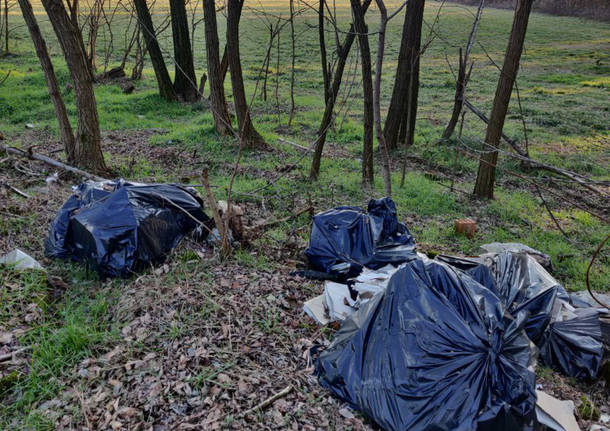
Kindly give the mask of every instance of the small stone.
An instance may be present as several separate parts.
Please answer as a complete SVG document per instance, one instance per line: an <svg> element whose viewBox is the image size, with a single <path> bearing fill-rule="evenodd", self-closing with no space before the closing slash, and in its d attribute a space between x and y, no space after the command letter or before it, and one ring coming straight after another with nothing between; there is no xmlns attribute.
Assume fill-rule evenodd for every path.
<svg viewBox="0 0 610 431"><path fill-rule="evenodd" d="M351 419L355 418L355 417L351 410L347 408L342 408L339 410L339 414L343 417L347 419Z"/></svg>
<svg viewBox="0 0 610 431"><path fill-rule="evenodd" d="M25 126L28 129L34 129L35 125L34 127L34 124L30 123L26 123Z"/></svg>
<svg viewBox="0 0 610 431"><path fill-rule="evenodd" d="M9 344L12 342L13 338L13 334L9 332L1 332L0 335L0 344Z"/></svg>

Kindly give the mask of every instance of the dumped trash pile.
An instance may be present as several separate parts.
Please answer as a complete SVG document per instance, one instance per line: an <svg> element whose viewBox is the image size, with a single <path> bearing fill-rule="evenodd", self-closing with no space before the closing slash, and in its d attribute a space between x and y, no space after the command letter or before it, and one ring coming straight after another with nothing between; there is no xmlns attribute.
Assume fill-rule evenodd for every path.
<svg viewBox="0 0 610 431"><path fill-rule="evenodd" d="M184 236L193 232L200 237L206 237L208 230L202 227L211 222L203 210L203 202L194 190L175 184L140 184L119 180L103 182L85 182L75 188L75 193L67 200L50 226L45 245L45 252L48 257L67 258L85 262L98 272L102 278L130 275L134 271L145 266L162 262L168 253L175 248Z"/></svg>
<svg viewBox="0 0 610 431"><path fill-rule="evenodd" d="M316 215L307 255L313 267L330 273L345 262L350 265L343 280L326 281L324 294L306 303L303 309L320 324L339 320L341 326L330 346L317 357L316 372L321 385L387 430L412 430L445 429L449 430L534 429L539 422L549 425L549 403L562 403L545 394L537 405L534 369L537 359L568 376L584 379L596 379L605 353L599 315L609 311L593 307L583 301L574 301L540 263L548 256L519 244L490 244L492 251L473 258L438 256L432 259L415 251L415 244L406 227L400 228L410 239L400 245L390 241L391 259L377 259L378 239L367 226L383 218L383 226L399 226L393 201L386 199L370 202L368 216L354 207L342 207ZM370 208L381 208L373 217Z"/></svg>

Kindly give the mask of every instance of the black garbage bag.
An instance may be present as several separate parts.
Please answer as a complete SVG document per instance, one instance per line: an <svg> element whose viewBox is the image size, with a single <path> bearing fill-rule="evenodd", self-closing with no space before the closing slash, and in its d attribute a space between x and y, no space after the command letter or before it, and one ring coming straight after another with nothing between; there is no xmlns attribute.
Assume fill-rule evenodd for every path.
<svg viewBox="0 0 610 431"><path fill-rule="evenodd" d="M574 311L575 316L566 320L553 322L544 333L540 345L540 357L543 363L569 376L581 379L593 379L597 377L603 358L603 339L599 317L599 311L594 308L581 308Z"/></svg>
<svg viewBox="0 0 610 431"><path fill-rule="evenodd" d="M415 243L406 226L398 222L395 205L391 198L384 198L370 201L368 216L360 207L343 206L320 213L314 216L309 246L305 252L308 259L313 268L328 273L336 273L348 276L358 275L364 266L376 269L391 263L396 264L406 261L414 252Z"/></svg>
<svg viewBox="0 0 610 431"><path fill-rule="evenodd" d="M539 344L543 333L551 322L556 297L562 300L569 300L566 290L529 254L506 251L496 255L488 255L483 257L483 263L470 259L466 259L444 256L438 256L439 259L465 271L477 281L485 286L497 295L503 302L508 311L513 315L523 312L528 312L528 317L525 329L529 337L535 344Z"/></svg>
<svg viewBox="0 0 610 431"><path fill-rule="evenodd" d="M80 208L105 197L112 193L116 187L116 183L111 181L105 182L98 182L88 181L74 188L74 193L64 204L50 225L47 237L44 244L45 248L45 254L50 257L61 258L69 257L71 250L65 245L66 236L70 219L73 214Z"/></svg>
<svg viewBox="0 0 610 431"><path fill-rule="evenodd" d="M103 278L125 276L145 266L162 262L169 252L176 247L184 236L201 225L197 221L204 223L211 222L203 210L203 202L194 191L182 186L170 184L141 184L120 181L116 182L86 184L79 186L75 195L69 198L50 227L45 246L47 256L69 258L89 263Z"/></svg>
<svg viewBox="0 0 610 431"><path fill-rule="evenodd" d="M473 259L463 259L439 255L439 259L465 271L482 284L497 293L511 314L528 313L525 328L527 335L540 349L542 362L571 377L592 379L597 376L603 356L602 332L597 312L578 311L567 320L557 321L562 303L568 303L572 300L563 287L529 254L506 251L499 254L483 257L484 266ZM488 268L492 275L491 279L484 268Z"/></svg>
<svg viewBox="0 0 610 431"><path fill-rule="evenodd" d="M415 257L393 275L385 292L377 295L345 321L329 348L321 353L316 363L316 371L321 385L387 430L501 430L532 429L535 418L535 377L531 367L535 359L535 350L523 330L526 313L514 317L506 312L499 298L464 272L443 263Z"/></svg>

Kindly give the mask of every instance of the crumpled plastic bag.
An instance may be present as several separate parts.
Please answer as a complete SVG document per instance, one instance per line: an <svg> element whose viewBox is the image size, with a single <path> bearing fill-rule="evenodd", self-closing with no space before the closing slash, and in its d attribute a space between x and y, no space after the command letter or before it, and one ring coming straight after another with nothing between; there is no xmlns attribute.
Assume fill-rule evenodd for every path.
<svg viewBox="0 0 610 431"><path fill-rule="evenodd" d="M540 357L543 363L560 371L564 374L575 378L592 380L597 377L602 362L604 350L602 333L599 318L599 312L594 308L581 308L573 311L574 317L552 322L549 327L544 333L540 344Z"/></svg>
<svg viewBox="0 0 610 431"><path fill-rule="evenodd" d="M415 243L406 226L398 222L395 205L391 198L386 197L378 200L370 200L368 207L368 214L358 207L344 206L325 211L314 216L309 245L305 253L312 267L320 271L339 274L349 277L357 275L365 267L374 269L382 267L388 264L397 264L405 261L414 253Z"/></svg>
<svg viewBox="0 0 610 431"><path fill-rule="evenodd" d="M45 253L51 257L70 258L90 264L102 278L130 275L134 271L152 264L161 263L172 249L176 247L183 237L210 220L203 211L203 202L194 191L180 185L168 184L147 184L131 183L120 180L100 183L88 182L80 185L60 210L55 220L51 223L45 245Z"/></svg>
<svg viewBox="0 0 610 431"><path fill-rule="evenodd" d="M527 314L523 313L513 316L505 312L501 299L466 273L441 262L414 257L393 275L385 292L377 295L345 321L332 343L319 357L316 363L316 371L321 385L387 430L468 430L481 429L498 430L531 429L535 420L535 377L533 372L536 350L524 332Z"/></svg>
<svg viewBox="0 0 610 431"><path fill-rule="evenodd" d="M562 286L529 253L505 251L498 254L487 254L475 259L465 259L439 255L437 259L450 264L468 273L476 280L497 294L511 314L527 313L525 329L528 336L541 350L540 358L544 364L554 368L569 376L584 379L592 379L597 376L603 357L602 335L598 312L593 308L574 311L570 304L570 297ZM561 311L571 309L567 318Z"/></svg>

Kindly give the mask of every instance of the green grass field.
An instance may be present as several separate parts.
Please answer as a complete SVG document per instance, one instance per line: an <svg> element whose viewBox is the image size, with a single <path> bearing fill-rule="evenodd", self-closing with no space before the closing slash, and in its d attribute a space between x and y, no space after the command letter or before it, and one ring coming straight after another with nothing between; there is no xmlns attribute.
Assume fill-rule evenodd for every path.
<svg viewBox="0 0 610 431"><path fill-rule="evenodd" d="M522 172L516 161L502 157L495 201L479 202L448 187L471 193L478 163L457 150L459 142L438 143L453 103L454 81L446 59L456 68L458 47L466 42L474 9L445 3L433 38L421 61L421 82L416 144L407 151L410 156L404 187L399 187L402 153L394 154L394 196L401 220L406 221L417 241L426 251L473 254L481 243L496 241L520 241L551 255L556 269L553 275L570 290L584 290L585 273L593 251L609 232L607 224L545 192L545 197L571 242L558 230L530 184L503 171L508 170L540 178L544 172ZM306 8L297 20L296 115L292 127L287 128L289 102L290 50L288 31L281 34L279 70L275 70L277 49L273 49L266 102L258 94L252 103L253 121L273 149L269 152L245 154L234 186L235 198L253 211L250 222L257 216L286 216L310 198L318 211L341 204L361 205L383 193L380 165L377 159L374 190L362 190L361 181L362 98L359 66L353 54L347 67L335 125L329 136L319 182L311 185L307 179L310 159L278 139L283 138L308 147L313 140L324 107L315 14ZM47 222L70 191L67 183L58 196L36 198L46 211L26 213L29 203L12 195L9 200L25 211L18 218L0 217L0 254L16 246L28 251L73 287L58 301L48 299L45 276L0 269L0 293L0 330L15 328L15 316L27 313L25 304L36 303L43 317L20 337L20 344L33 346L30 373L0 382L0 427L7 429L53 429L52 421L37 409L43 401L59 397L81 360L112 349L126 320L114 319L122 303L122 292L140 289L141 280L124 280L102 283L77 264L44 260L41 249ZM596 21L532 14L518 80L531 157L605 181L610 179L610 26ZM148 61L134 93L126 96L116 84L97 85L96 94L105 147L106 163L124 178L146 181L199 182L198 171L206 163L220 199L227 188L237 152L236 142L216 137L211 114L203 103L188 105L165 102L157 96L153 72ZM0 88L0 129L9 145L52 147L58 130L42 73L26 30L17 14L13 14L12 55L0 58L0 77L11 74ZM486 9L472 57L475 61L467 97L480 109L489 113L499 72L489 59L501 64L512 17L511 11ZM301 250L308 239L309 218L302 216L294 224L286 223L268 232L249 249L236 252L233 261L244 273L286 269L287 263L266 252L295 238ZM262 4L248 1L241 23L241 48L246 86L251 95L259 78L269 33L258 11ZM149 286L181 286L194 278L205 293L216 284L210 262L192 267L193 251L180 249L172 259L172 273L142 276ZM383 80L384 109L389 104L402 26L402 14L390 23ZM66 88L70 77L46 16L38 14L71 116L76 114L72 91ZM261 333L290 343L294 336L276 325L284 319L279 310L253 308ZM610 290L608 252L602 253L590 276L593 289ZM119 64L128 15L118 13L113 24L115 50L110 57L109 68ZM464 142L477 148L485 127L473 114L466 114L463 130ZM521 114L514 96L504 131L518 141L523 139ZM453 220L464 217L476 218L478 231L473 239L454 235ZM198 26L194 43L197 75L205 70L203 23ZM132 158L120 149L132 136L154 155ZM181 339L191 333L192 323L184 322L166 327L167 337ZM427 40L440 3L427 4L423 39ZM160 36L169 69L173 72L170 31ZM285 1L263 1L266 10L286 16ZM210 319L223 315L213 301L198 310ZM349 23L349 9L340 1L337 12L344 29ZM297 168L267 187L267 181L293 162ZM178 154L179 160L169 167L154 154ZM74 401L73 423L84 423L82 405ZM377 28L378 13L372 8L367 17L370 29ZM35 196L41 185L32 182L22 187ZM104 61L104 37L99 36L99 65ZM200 370L200 384L214 371ZM318 288L307 285L302 295L309 296ZM157 6L155 18L160 20L166 9ZM376 37L372 35L371 46L376 48ZM309 336L314 330L300 327ZM81 390L92 389L89 382ZM226 93L231 96L229 79Z"/></svg>

